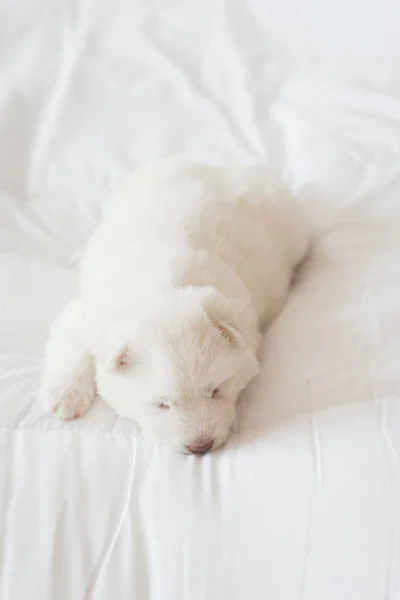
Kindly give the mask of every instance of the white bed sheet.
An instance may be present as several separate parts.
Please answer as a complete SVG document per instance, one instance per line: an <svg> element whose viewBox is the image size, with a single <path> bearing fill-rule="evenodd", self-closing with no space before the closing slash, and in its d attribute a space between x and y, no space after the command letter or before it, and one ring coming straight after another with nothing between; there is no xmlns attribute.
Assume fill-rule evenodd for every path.
<svg viewBox="0 0 400 600"><path fill-rule="evenodd" d="M400 37L400 5L393 0L201 0L18 0L0 6L0 600L400 600ZM40 412L36 397L48 325L77 290L76 272L69 258L86 240L98 221L101 201L126 172L146 160L176 152L216 163L267 161L282 169L311 217L316 239L314 251L284 310L265 341L262 373L242 404L238 430L225 449L202 458L181 456L149 443L132 424L115 417L100 400L83 420L63 424Z"/></svg>

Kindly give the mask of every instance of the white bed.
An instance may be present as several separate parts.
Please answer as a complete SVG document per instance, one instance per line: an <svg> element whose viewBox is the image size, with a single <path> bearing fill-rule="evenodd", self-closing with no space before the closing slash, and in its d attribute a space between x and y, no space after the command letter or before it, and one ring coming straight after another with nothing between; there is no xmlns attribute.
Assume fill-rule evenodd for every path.
<svg viewBox="0 0 400 600"><path fill-rule="evenodd" d="M57 0L5 0L0 9L0 600L400 600L400 37L400 5L393 0ZM41 412L35 401L50 322L77 290L77 275L70 257L83 245L98 221L101 202L128 171L144 161L177 152L216 163L267 161L283 170L311 217L316 240L313 254L291 294L288 305L265 339L262 374L243 401L238 429L225 449L202 458L182 456L150 444L132 423L116 418L100 400L83 420L64 424Z"/></svg>

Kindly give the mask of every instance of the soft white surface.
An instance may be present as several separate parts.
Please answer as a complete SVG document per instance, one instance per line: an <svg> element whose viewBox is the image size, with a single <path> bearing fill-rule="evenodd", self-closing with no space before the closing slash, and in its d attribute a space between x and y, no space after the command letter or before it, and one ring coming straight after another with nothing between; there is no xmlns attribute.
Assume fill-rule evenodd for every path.
<svg viewBox="0 0 400 600"><path fill-rule="evenodd" d="M392 0L201 0L75 0L22 0L0 4L0 369L0 600L269 600L400 600L400 72L400 4ZM97 223L101 201L126 172L146 159L180 151L215 163L267 161L283 169L312 217L317 238L313 257L294 290L287 307L265 342L263 373L244 403L238 431L225 450L202 458L181 456L149 444L130 423L117 419L100 401L82 422L61 423L41 414L35 402L48 325L76 290L76 274L69 261Z"/></svg>

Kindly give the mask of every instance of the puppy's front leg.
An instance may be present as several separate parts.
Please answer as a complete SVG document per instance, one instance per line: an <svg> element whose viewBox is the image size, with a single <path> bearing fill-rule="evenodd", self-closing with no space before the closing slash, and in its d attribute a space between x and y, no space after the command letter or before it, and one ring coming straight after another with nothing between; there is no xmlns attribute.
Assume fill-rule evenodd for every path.
<svg viewBox="0 0 400 600"><path fill-rule="evenodd" d="M62 419L69 420L82 416L92 404L96 394L95 377L95 365L92 357L86 350L82 332L83 326L80 300L69 303L51 328L46 350L46 364L39 396L43 406L46 411L52 412Z"/></svg>

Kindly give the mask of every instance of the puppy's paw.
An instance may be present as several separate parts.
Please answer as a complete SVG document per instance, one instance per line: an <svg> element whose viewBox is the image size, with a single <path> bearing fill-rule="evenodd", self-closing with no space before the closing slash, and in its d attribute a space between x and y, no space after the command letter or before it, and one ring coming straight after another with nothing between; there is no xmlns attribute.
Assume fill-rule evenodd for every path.
<svg viewBox="0 0 400 600"><path fill-rule="evenodd" d="M78 378L68 384L51 386L44 386L40 393L40 400L45 411L53 413L59 418L65 420L72 420L80 417L84 415L93 403L96 394L94 377L89 373L84 373Z"/></svg>

